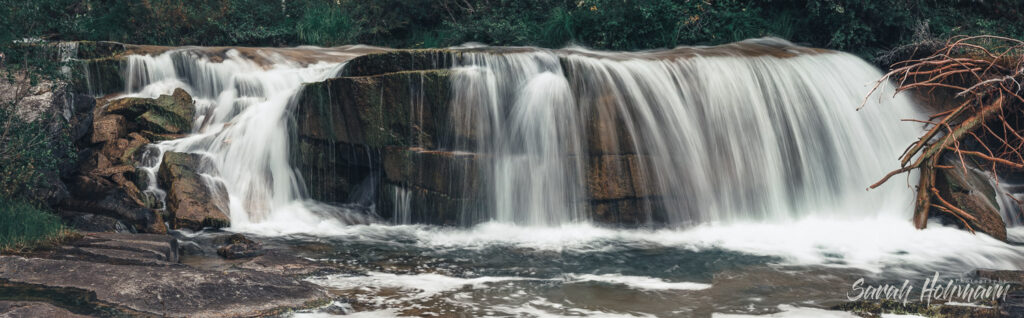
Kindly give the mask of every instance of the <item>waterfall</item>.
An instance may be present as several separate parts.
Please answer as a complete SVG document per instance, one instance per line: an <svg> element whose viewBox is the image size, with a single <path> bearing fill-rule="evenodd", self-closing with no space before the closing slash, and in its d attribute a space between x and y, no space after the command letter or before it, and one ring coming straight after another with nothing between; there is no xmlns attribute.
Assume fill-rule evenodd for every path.
<svg viewBox="0 0 1024 318"><path fill-rule="evenodd" d="M226 185L231 203L230 216L234 227L243 227L279 219L320 219L309 212L325 206L304 201L303 190L289 161L289 129L286 115L304 83L322 81L339 73L346 60L362 54L348 51L350 46L330 49L310 48L296 49L287 58L270 49L243 53L238 48L219 52L198 48L175 49L158 55L132 55L127 57L126 96L154 98L162 94L168 94L178 87L185 89L195 99L196 109L192 134L183 138L156 143L145 150L141 163L150 180L146 193L161 200L165 195L154 180L165 151L199 153L209 158L219 173L215 175L204 175L204 179L221 181ZM317 63L304 63L290 58L298 54L319 55Z"/></svg>
<svg viewBox="0 0 1024 318"><path fill-rule="evenodd" d="M469 189L483 195L481 209L463 209L463 220L488 220L523 225L552 226L593 221L634 224L668 224L673 226L754 221L784 222L812 216L855 219L893 212L903 217L910 213L910 189L893 182L882 189L864 191L867 186L890 170L903 147L917 136L920 127L899 124L898 119L916 117L909 97L893 95L887 86L860 111L856 110L881 72L857 57L845 53L799 47L781 40L760 39L713 47L689 47L636 53L598 52L577 48L554 50L527 48L510 49L456 48L450 81L451 124L476 136L445 141L439 147L458 152L481 154L482 189ZM157 143L146 150L143 166L153 180L164 151L199 153L207 156L220 173L207 177L224 182L230 195L232 227L261 226L279 222L343 225L329 206L308 200L299 173L289 164L289 126L286 117L304 83L322 81L339 74L346 61L369 51L357 46L326 49L181 48L155 55L131 55L126 61L126 96L157 97L181 86L195 98L197 109L193 133L184 138ZM409 223L417 212L415 193L397 186L385 196L393 202L395 223ZM165 196L152 179L146 193L158 199ZM376 196L377 181L358 188ZM358 203L370 205L375 199L362 197Z"/></svg>
<svg viewBox="0 0 1024 318"><path fill-rule="evenodd" d="M909 97L882 92L857 111L880 72L857 57L845 53L805 49L780 40L759 39L726 46L633 53L594 52L576 48L555 51L535 50L524 53L469 53L459 62L453 82L453 109L475 109L475 117L455 120L457 126L476 119L480 151L490 155L485 167L490 183L491 220L532 225L552 225L584 220L599 202L630 202L629 208L640 210L644 221L658 220L681 226L707 222L795 220L809 215L856 218L892 211L909 211L911 194L898 185L865 192L865 188L894 167L900 151L919 134L919 127L899 124L898 119L916 117ZM607 171L626 171L612 179L595 178ZM608 185L625 179L625 185ZM613 166L606 170L594 163Z"/></svg>

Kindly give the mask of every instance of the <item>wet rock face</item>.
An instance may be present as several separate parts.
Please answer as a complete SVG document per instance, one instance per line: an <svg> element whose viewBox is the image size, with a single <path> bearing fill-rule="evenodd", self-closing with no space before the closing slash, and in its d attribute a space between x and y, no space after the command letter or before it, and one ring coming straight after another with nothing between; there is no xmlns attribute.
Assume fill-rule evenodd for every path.
<svg viewBox="0 0 1024 318"><path fill-rule="evenodd" d="M297 167L312 198L329 202L341 202L369 185L376 194L376 208L385 218L412 205L415 211L404 222L443 224L473 223L488 195L485 180L488 155L477 150L481 134L474 101L462 101L465 105L455 105L451 95L453 77L452 62L462 57L461 52L448 50L397 50L358 57L347 64L341 77L307 85L302 92L292 119L296 126L298 147L293 147L293 164ZM587 146L585 155L588 205L593 220L614 224L639 225L663 219L663 213L652 209L659 206L660 196L650 177L641 168L646 156L629 147L632 143L613 96L604 96L599 100L581 101L598 105L598 111L588 113L585 119ZM365 180L380 180L371 185L365 184Z"/></svg>
<svg viewBox="0 0 1024 318"><path fill-rule="evenodd" d="M951 169L938 169L936 180L936 187L944 198L977 219L967 221L975 231L984 233L1003 241L1007 241L1006 226L999 211L995 195L999 195L989 182L988 176L978 171L975 165L969 161L967 165L967 174L965 174L963 166L958 159L945 160L945 165L955 167ZM932 214L942 218L945 223L960 225L963 223L945 213L932 211Z"/></svg>
<svg viewBox="0 0 1024 318"><path fill-rule="evenodd" d="M75 71L71 80L72 85L76 91L95 96L99 96L124 91L125 77L123 70L123 63L119 57L107 57L81 60L76 62Z"/></svg>
<svg viewBox="0 0 1024 318"><path fill-rule="evenodd" d="M158 176L161 188L167 191L167 210L171 216L170 223L173 228L186 228L197 230L207 227L225 227L229 224L227 191L223 183L202 176L201 173L215 173L212 163L206 162L202 155L171 152L165 152L159 169Z"/></svg>

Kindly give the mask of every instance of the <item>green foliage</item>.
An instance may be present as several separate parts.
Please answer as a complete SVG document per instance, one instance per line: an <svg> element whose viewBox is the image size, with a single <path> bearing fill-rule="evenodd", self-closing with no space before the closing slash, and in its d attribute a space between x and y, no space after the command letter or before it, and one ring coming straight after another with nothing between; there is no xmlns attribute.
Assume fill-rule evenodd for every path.
<svg viewBox="0 0 1024 318"><path fill-rule="evenodd" d="M571 42L575 39L573 18L569 11L562 7L557 7L552 9L547 20L543 23L540 41L540 45L551 47L563 46Z"/></svg>
<svg viewBox="0 0 1024 318"><path fill-rule="evenodd" d="M0 69L0 80L7 91L4 99L0 101L0 197L15 198L41 204L37 190L53 186L47 183L55 179L59 172L59 163L64 160L74 160L74 151L66 121L59 113L42 111L32 122L26 122L26 116L20 116L16 113L17 105L26 97L30 95L30 89L44 81L52 81L62 76L61 67L66 65L59 58L60 50L58 46L38 43L22 43L1 47L7 55L5 68Z"/></svg>
<svg viewBox="0 0 1024 318"><path fill-rule="evenodd" d="M0 196L0 251L7 251L29 249L48 243L54 243L71 233L61 222L59 218L55 215L39 209L29 203L11 200Z"/></svg>
<svg viewBox="0 0 1024 318"><path fill-rule="evenodd" d="M0 108L0 196L14 198L22 198L26 200L37 200L34 190L50 185L45 184L47 175L57 175L59 160L70 160L72 146L66 132L59 132L62 136L53 136L43 128L41 123L47 119L41 119L27 124L11 111L13 105L8 104Z"/></svg>
<svg viewBox="0 0 1024 318"><path fill-rule="evenodd" d="M338 6L333 6L322 3L308 7L304 14L297 24L296 31L299 39L304 43L323 46L334 46L353 43L356 37L359 33L359 27L354 23L353 19L349 16Z"/></svg>
<svg viewBox="0 0 1024 318"><path fill-rule="evenodd" d="M132 43L170 45L241 45L258 46L367 44L397 47L429 47L450 46L468 42L481 42L493 45L535 45L558 48L570 42L599 49L624 50L650 49L688 45L713 45L761 36L776 36L815 46L851 51L869 57L900 45L930 37L942 38L954 35L990 34L1024 38L1024 11L1017 0L517 0L283 0L106 0L102 5L87 0L52 0L46 1L0 0L0 19L14 23L3 23L0 44L20 37L40 37L48 39L109 40Z"/></svg>

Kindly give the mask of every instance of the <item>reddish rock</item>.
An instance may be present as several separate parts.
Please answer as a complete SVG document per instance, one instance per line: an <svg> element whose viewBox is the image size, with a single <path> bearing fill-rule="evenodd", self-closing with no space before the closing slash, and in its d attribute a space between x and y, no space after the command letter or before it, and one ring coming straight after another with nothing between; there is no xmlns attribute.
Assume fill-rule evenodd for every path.
<svg viewBox="0 0 1024 318"><path fill-rule="evenodd" d="M207 227L224 227L229 225L227 192L223 183L217 182L211 186L199 174L202 169L212 169L211 165L204 165L202 155L172 152L165 152L158 174L160 185L167 193L167 209L171 217L171 224L173 228L186 228L197 230Z"/></svg>
<svg viewBox="0 0 1024 318"><path fill-rule="evenodd" d="M619 155L601 155L590 157L589 163L586 168L587 172L587 189L592 199L597 200L606 200L636 197L636 194L634 190L628 157Z"/></svg>
<svg viewBox="0 0 1024 318"><path fill-rule="evenodd" d="M125 117L113 114L109 114L101 117L93 121L93 131L90 141L95 144L114 140L123 137L127 132Z"/></svg>

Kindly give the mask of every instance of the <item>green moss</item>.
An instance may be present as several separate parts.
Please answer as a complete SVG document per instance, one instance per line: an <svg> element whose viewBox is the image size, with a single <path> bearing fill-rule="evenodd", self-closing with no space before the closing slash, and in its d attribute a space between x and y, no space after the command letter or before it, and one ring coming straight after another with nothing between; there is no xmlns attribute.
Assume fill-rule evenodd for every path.
<svg viewBox="0 0 1024 318"><path fill-rule="evenodd" d="M109 58L123 54L126 50L125 45L121 43L102 41L78 41L77 58L82 59L96 59Z"/></svg>
<svg viewBox="0 0 1024 318"><path fill-rule="evenodd" d="M461 56L461 53L448 49L414 49L412 50L399 50L381 53L364 55L349 61L343 72L343 76L368 76L407 71L429 70L450 68L456 57Z"/></svg>
<svg viewBox="0 0 1024 318"><path fill-rule="evenodd" d="M72 75L71 82L72 86L76 91L97 96L118 92L125 91L125 75L122 71L123 67L123 61L117 57L94 59L75 61L71 66L76 70Z"/></svg>
<svg viewBox="0 0 1024 318"><path fill-rule="evenodd" d="M191 128L191 122L163 111L155 110L150 110L143 114L138 118L145 127L150 130L157 133L178 134L188 133Z"/></svg>

